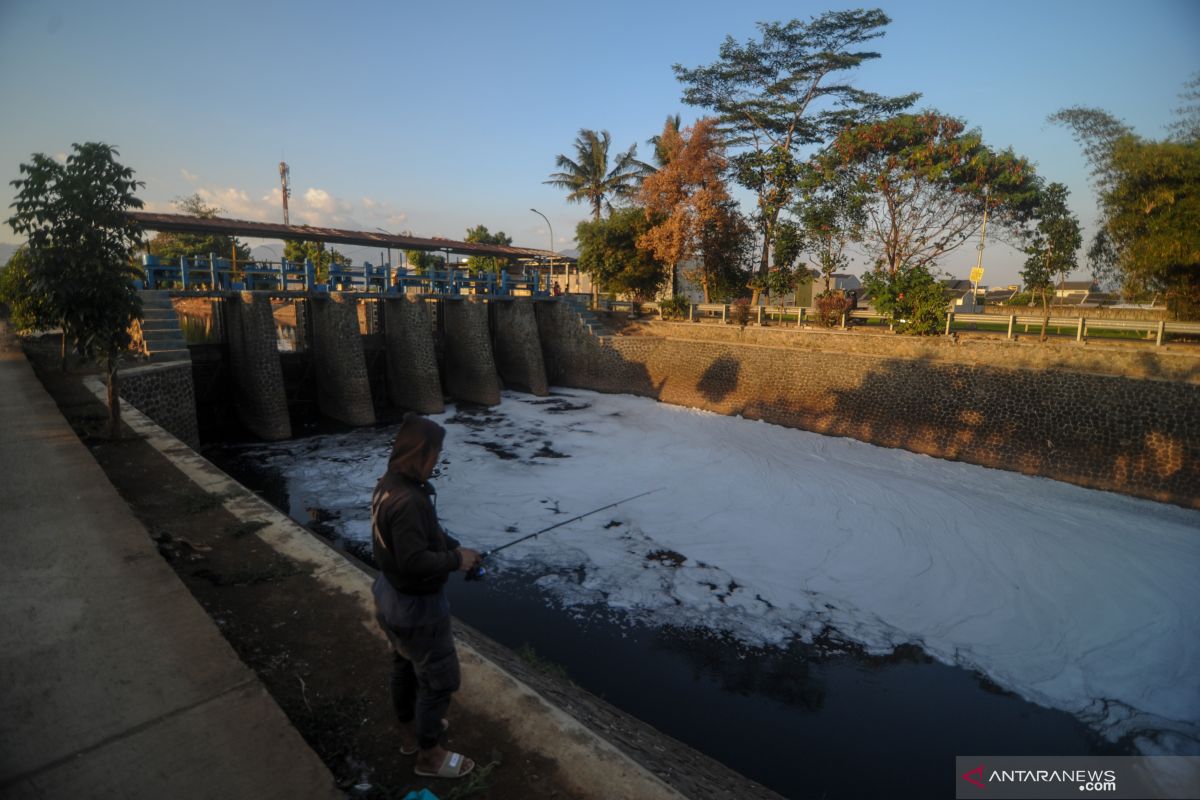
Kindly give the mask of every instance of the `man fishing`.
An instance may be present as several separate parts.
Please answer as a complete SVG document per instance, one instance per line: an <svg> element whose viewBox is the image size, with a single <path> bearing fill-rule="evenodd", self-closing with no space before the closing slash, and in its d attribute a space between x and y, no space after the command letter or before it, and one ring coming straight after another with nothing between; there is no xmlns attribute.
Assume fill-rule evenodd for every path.
<svg viewBox="0 0 1200 800"><path fill-rule="evenodd" d="M435 505L436 494L429 481L440 457L445 430L435 423L412 413L406 415L398 432L387 467L374 492L371 507L374 558L381 571L373 586L377 620L386 632L393 648L392 698L401 733L401 754L417 754L415 774L428 777L461 778L475 767L473 760L439 746L439 736L449 727L445 717L452 695L460 686L460 670L451 627L449 604L444 588L449 575L456 571L469 572L479 565L480 553L462 546L439 526Z"/></svg>

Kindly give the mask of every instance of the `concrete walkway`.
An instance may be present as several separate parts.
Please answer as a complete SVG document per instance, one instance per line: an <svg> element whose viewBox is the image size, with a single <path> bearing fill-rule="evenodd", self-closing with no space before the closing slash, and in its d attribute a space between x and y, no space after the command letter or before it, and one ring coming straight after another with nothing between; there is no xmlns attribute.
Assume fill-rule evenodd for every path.
<svg viewBox="0 0 1200 800"><path fill-rule="evenodd" d="M338 798L331 776L167 564L35 376L18 345L0 321L0 691L0 798Z"/></svg>

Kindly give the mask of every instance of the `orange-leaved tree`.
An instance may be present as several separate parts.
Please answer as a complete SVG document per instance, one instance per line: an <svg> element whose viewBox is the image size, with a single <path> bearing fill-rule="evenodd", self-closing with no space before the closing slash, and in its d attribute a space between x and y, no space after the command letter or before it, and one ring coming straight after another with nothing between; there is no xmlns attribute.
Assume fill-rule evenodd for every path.
<svg viewBox="0 0 1200 800"><path fill-rule="evenodd" d="M728 165L715 118L703 118L682 132L669 120L655 143L665 165L644 179L637 197L648 217L662 220L639 238L638 245L672 268L672 294L676 267L683 262L696 261L698 266L685 275L702 286L705 302L709 302L714 291L725 294L740 273L744 250L738 243L750 236L750 231L729 194L722 176Z"/></svg>

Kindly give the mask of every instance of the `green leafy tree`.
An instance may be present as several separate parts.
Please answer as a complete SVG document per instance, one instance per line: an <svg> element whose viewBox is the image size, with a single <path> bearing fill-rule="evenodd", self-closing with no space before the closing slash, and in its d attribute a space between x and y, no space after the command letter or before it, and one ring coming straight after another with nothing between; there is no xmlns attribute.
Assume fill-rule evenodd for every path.
<svg viewBox="0 0 1200 800"><path fill-rule="evenodd" d="M17 234L27 236L28 287L50 317L57 319L81 356L103 364L107 377L110 436L119 435L120 413L118 370L120 358L131 344L130 325L141 317L141 304L133 280L141 274L133 265L134 250L143 233L127 212L143 205L134 193L141 184L133 178L133 170L116 162L117 149L102 143L75 144L64 164L42 154L34 154L30 163L20 164L21 177L11 182L16 191L8 224Z"/></svg>
<svg viewBox="0 0 1200 800"><path fill-rule="evenodd" d="M826 180L818 170L810 170L801 197L792 210L796 218L800 250L806 254L809 267L819 273L823 281L822 295L831 296L833 275L848 268L851 261L846 251L851 243L862 239L867 218L866 207L868 196L857 190L851 181Z"/></svg>
<svg viewBox="0 0 1200 800"><path fill-rule="evenodd" d="M1051 183L1040 192L1035 212L1036 224L1024 249L1027 259L1021 273L1025 289L1041 298L1044 313L1040 341L1045 342L1050 314L1050 298L1056 284L1060 285L1077 266L1077 252L1082 245L1081 224L1067 206L1068 190L1063 184Z"/></svg>
<svg viewBox="0 0 1200 800"><path fill-rule="evenodd" d="M766 275L777 238L775 229L781 212L791 204L802 173L797 155L802 148L823 144L845 127L906 109L920 96L915 94L891 98L859 90L840 77L881 54L861 49L864 44L882 36L890 20L880 9L828 12L806 21L759 23L760 39L740 44L728 36L721 46L716 63L690 69L674 64L675 75L684 86L684 103L715 110L729 135L729 145L741 150L731 161L737 182L757 195L756 219L762 244L758 268L760 280Z"/></svg>
<svg viewBox="0 0 1200 800"><path fill-rule="evenodd" d="M1185 143L1200 140L1200 72L1194 74L1185 84L1184 89L1180 94L1182 105L1175 109L1176 120L1171 123L1170 127L1172 140Z"/></svg>
<svg viewBox="0 0 1200 800"><path fill-rule="evenodd" d="M614 200L620 201L632 198L646 173L646 165L636 159L636 144L614 158L612 168L609 167L611 139L609 132L581 129L575 141L575 159L562 154L557 155L556 165L561 171L551 174L546 184L567 190L567 201L591 205L594 221L600 221L602 208L612 211Z"/></svg>
<svg viewBox="0 0 1200 800"><path fill-rule="evenodd" d="M607 291L630 295L636 300L641 301L654 296L668 278L666 265L650 251L639 246L639 241L655 224L639 206L614 210L607 218L579 223L575 234L580 247L579 268L590 275L595 283Z"/></svg>
<svg viewBox="0 0 1200 800"><path fill-rule="evenodd" d="M431 252L415 250L409 250L407 253L407 262L414 270L419 275L424 275L436 271L441 271L445 269L445 257L440 254Z"/></svg>
<svg viewBox="0 0 1200 800"><path fill-rule="evenodd" d="M470 243L489 244L505 246L511 246L513 239L502 231L494 233L489 232L488 228L481 224L467 230L465 240ZM469 256L466 263L469 270L473 273L491 272L497 275L511 263L511 259L496 257Z"/></svg>
<svg viewBox="0 0 1200 800"><path fill-rule="evenodd" d="M984 145L978 131L966 131L962 121L930 111L914 115L902 115L844 130L817 163L830 183L852 187L854 193L870 199L864 206L865 219L861 240L876 259L876 267L891 274L920 267L931 269L939 259L979 233L985 208L996 227L1019 232L1028 218L1037 196L1037 179L1030 163L1008 151L996 152Z"/></svg>
<svg viewBox="0 0 1200 800"><path fill-rule="evenodd" d="M220 258L230 259L236 250L237 262L244 264L252 260L251 249L235 237L226 235L160 232L149 242L149 252L166 263L176 263L181 256L206 258L210 253ZM207 219L218 217L223 212L219 207L207 205L198 193L172 201L180 213Z"/></svg>
<svg viewBox="0 0 1200 800"><path fill-rule="evenodd" d="M744 293L753 270L756 258L756 243L753 229L739 210L736 201L729 199L723 203L719 213L706 222L701 232L700 263L696 269L683 271L685 278L702 286L706 302L728 302Z"/></svg>
<svg viewBox="0 0 1200 800"><path fill-rule="evenodd" d="M319 284L328 283L331 265L350 266L353 261L335 248L326 248L325 242L315 241L304 241L290 240L285 243L284 252L284 258L290 262L302 263L308 260L314 264L314 281Z"/></svg>
<svg viewBox="0 0 1200 800"><path fill-rule="evenodd" d="M1177 319L1200 319L1200 166L1200 140L1195 136L1200 129L1194 103L1177 110L1180 118L1172 128L1173 138L1161 141L1146 140L1136 135L1128 126L1103 110L1077 107L1063 109L1050 117L1050 121L1070 127L1091 165L1100 207L1099 230L1087 253L1094 276L1100 281L1119 280L1126 296L1137 297L1149 292L1165 294L1169 310ZM1197 78L1191 79L1183 96L1185 100L1195 100Z"/></svg>
<svg viewBox="0 0 1200 800"><path fill-rule="evenodd" d="M9 307L9 322L17 332L24 333L49 329L58 326L60 321L56 316L47 296L34 291L30 271L30 259L28 249L23 245L13 253L0 275L0 301Z"/></svg>
<svg viewBox="0 0 1200 800"><path fill-rule="evenodd" d="M884 270L875 270L863 276L863 285L875 308L883 314L889 315L898 332L920 335L929 335L939 333L944 327L949 305L942 287L925 266L920 265L909 269L892 272Z"/></svg>

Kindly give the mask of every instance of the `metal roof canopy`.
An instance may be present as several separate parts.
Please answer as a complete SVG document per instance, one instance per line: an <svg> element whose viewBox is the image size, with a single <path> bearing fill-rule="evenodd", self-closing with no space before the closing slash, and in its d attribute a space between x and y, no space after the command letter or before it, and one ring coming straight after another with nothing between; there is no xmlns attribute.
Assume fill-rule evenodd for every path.
<svg viewBox="0 0 1200 800"><path fill-rule="evenodd" d="M546 250L464 242L436 237L432 238L400 236L376 232L258 222L215 217L208 218L177 214L142 212L128 212L129 216L147 229L163 232L218 234L259 238L304 241L316 241L338 244L385 247L404 250L445 251L460 255L543 260L553 259L560 262L572 262L576 259Z"/></svg>

